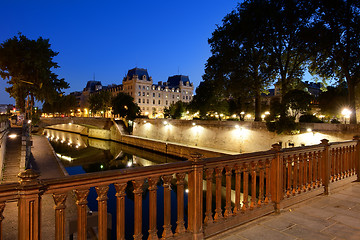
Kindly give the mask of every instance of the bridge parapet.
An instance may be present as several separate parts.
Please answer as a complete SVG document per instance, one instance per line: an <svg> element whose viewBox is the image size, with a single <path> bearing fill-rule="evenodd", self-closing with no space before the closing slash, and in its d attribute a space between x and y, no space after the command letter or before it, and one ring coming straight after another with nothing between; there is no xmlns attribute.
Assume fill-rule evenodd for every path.
<svg viewBox="0 0 360 240"><path fill-rule="evenodd" d="M343 186L356 179L359 174L360 141L358 137L351 141L331 143L325 140L319 145L281 149L278 145L267 151L212 158L204 158L194 155L186 161L146 167L130 168L112 171L85 174L38 181L35 175L23 174L19 177L29 176L25 182L0 185L0 230L3 217L3 211L8 201L18 201L19 215L19 239L35 239L41 232L40 221L30 221L24 224L25 219L37 219L41 211L41 199L44 194L53 194L56 220L55 233L56 239L65 239L65 219L64 214L66 195L69 191L75 190L78 210L78 239L86 239L87 226L86 201L90 187L95 187L98 195L99 212L98 217L98 233L101 239L107 239L107 206L108 184L114 184L116 191L117 227L117 239L125 239L125 196L131 192L134 199L134 239L143 239L142 220L143 192L149 190L149 235L157 239L157 213L163 214L164 224L161 237L168 239L174 236L184 239L202 239L272 212L278 212L281 207L288 206L324 193L329 193L331 189ZM177 219L175 233L171 225L171 191L176 188ZM160 185L164 188L162 201L163 211L158 211L157 189ZM188 201L183 201L186 194ZM222 195L225 187L225 197ZM187 208L187 214L183 213Z"/></svg>
<svg viewBox="0 0 360 240"><path fill-rule="evenodd" d="M98 128L102 129L109 130L113 124L112 120L109 118L100 118L80 117L73 117L53 118L47 118L41 117L40 120L40 126L43 127L54 125L63 124L69 124L69 123L81 125Z"/></svg>

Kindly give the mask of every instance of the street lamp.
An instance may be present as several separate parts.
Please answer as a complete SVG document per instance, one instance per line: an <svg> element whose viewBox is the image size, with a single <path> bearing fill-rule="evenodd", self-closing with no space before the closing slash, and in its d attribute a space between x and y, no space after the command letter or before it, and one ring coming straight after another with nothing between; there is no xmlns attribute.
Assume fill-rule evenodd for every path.
<svg viewBox="0 0 360 240"><path fill-rule="evenodd" d="M344 121L346 125L346 119L349 118L350 118L351 113L352 113L349 109L345 108L344 108L341 113L344 117Z"/></svg>

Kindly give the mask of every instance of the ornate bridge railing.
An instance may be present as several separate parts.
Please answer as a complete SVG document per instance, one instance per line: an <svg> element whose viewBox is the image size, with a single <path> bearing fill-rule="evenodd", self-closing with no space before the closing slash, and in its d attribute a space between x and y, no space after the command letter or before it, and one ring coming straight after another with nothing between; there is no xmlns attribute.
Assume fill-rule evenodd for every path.
<svg viewBox="0 0 360 240"><path fill-rule="evenodd" d="M133 231L133 239L142 239L146 235L148 239L202 239L217 233L272 212L278 212L282 207L287 206L322 193L328 194L330 190L355 180L359 172L360 138L355 138L351 141L330 144L325 139L319 145L285 149L276 144L269 151L214 158L203 159L197 154L187 161L147 167L126 169L64 177L55 179L38 180L38 176L31 169L20 174L20 182L0 185L0 227L4 218L3 211L9 201L18 201L18 239L39 239L41 230L41 197L46 194L52 194L54 200L55 232L56 239L65 239L67 234L65 225L66 219L65 213L67 193L75 192L77 211L77 239L87 239L87 208L89 189L94 186L97 192L98 214L98 225L97 234L99 239L108 239L107 216L109 185L113 184L115 188L116 206L110 206L116 208L116 239L125 239L127 217L125 217L125 196L133 195L134 206ZM148 219L143 218L145 200L148 207ZM158 198L158 188L163 188L162 199ZM172 209L176 209L176 216L171 217ZM158 219L162 219L163 226L158 226ZM144 220L149 229L143 230ZM149 195L145 199L143 195L144 191Z"/></svg>

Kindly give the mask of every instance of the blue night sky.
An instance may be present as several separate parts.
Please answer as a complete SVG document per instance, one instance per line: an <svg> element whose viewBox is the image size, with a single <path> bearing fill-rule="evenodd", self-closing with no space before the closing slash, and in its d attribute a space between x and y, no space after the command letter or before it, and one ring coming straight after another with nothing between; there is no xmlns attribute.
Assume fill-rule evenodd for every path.
<svg viewBox="0 0 360 240"><path fill-rule="evenodd" d="M4 0L1 5L2 10L0 16L0 43L20 32L32 40L40 37L49 38L53 50L59 52L58 56L53 59L62 67L54 72L71 84L65 92L80 91L85 87L87 81L93 79L94 73L96 80L101 81L103 85L120 84L128 70L135 67L147 68L155 83L167 80L168 76L179 74L188 75L196 88L201 81L206 61L210 54L210 49L207 40L226 14L232 11L237 5L237 1L231 0L202 0L190 1L186 0L178 1L102 1L58 0L54 1L44 0L30 1ZM15 101L5 92L6 82L0 79L0 103L14 103Z"/></svg>

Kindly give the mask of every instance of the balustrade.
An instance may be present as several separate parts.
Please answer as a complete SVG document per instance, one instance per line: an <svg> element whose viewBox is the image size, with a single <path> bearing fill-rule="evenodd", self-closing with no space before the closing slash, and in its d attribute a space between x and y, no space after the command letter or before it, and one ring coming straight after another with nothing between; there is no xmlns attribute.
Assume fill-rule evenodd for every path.
<svg viewBox="0 0 360 240"><path fill-rule="evenodd" d="M324 187L324 192L328 193L333 183L340 182L359 173L360 138L356 138L352 141L337 143L329 143L325 139L319 145L286 149L281 149L276 143L269 151L216 158L202 159L198 154L187 161L148 167L88 174L38 181L37 176L30 169L20 175L21 182L0 185L0 233L4 231L2 224L4 218L3 213L7 201L18 201L19 217L19 239L40 239L40 219L41 199L44 194L52 194L54 202L55 230L55 239L66 239L65 214L67 195L73 192L76 198L77 216L77 239L87 239L87 200L90 188L95 187L98 204L98 239L105 239L109 238L107 230L108 224L107 217L109 185L113 184L116 191L116 239L125 239L126 233L125 199L130 185L134 198L134 208L133 239L143 239L145 233L148 239L168 239L174 237L200 239L271 212L279 211L281 202L288 199L295 199L299 196L305 196ZM148 190L149 212L149 219L143 219L143 192ZM163 209L157 209L157 195L160 182L163 189ZM171 200L172 186L176 186L176 205ZM171 220L171 207L176 207L176 223ZM158 217L163 218L163 231L158 229ZM148 232L143 231L143 221L148 221ZM189 195L185 203L185 194ZM159 217L159 210L164 213Z"/></svg>

